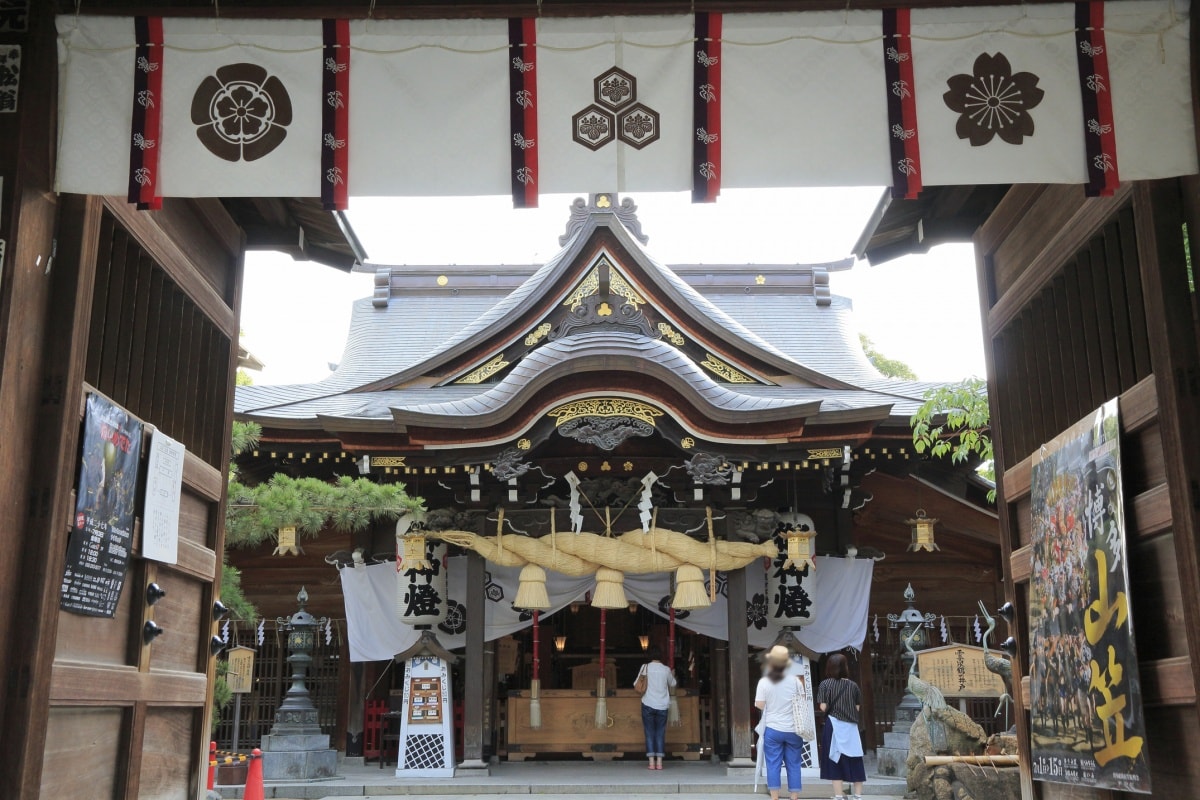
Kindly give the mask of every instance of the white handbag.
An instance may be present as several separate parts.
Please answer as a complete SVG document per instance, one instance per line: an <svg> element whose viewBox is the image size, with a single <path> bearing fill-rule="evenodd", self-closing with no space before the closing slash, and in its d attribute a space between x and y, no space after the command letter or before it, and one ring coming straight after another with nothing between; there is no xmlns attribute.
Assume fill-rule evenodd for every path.
<svg viewBox="0 0 1200 800"><path fill-rule="evenodd" d="M795 732L805 741L812 741L816 738L814 713L811 698L808 693L806 683L797 676L799 686L792 698L792 713Z"/></svg>

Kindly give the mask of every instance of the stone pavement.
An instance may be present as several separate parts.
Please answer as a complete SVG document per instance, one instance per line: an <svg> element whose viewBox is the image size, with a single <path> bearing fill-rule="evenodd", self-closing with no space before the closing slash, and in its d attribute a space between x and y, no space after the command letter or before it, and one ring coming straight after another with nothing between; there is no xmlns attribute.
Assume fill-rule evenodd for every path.
<svg viewBox="0 0 1200 800"><path fill-rule="evenodd" d="M661 771L648 771L643 762L617 761L606 763L580 762L540 762L492 764L488 775L462 769L454 779L403 779L395 777L394 766L360 765L347 760L340 765L338 778L304 783L265 783L265 797L280 800L319 800L344 797L404 797L408 800L446 800L447 795L476 800L504 800L496 795L538 795L538 800L577 800L580 796L600 794L615 800L681 800L681 795L689 798L712 797L716 800L754 800L767 797L765 786L760 782L757 793L752 790L753 776L751 770L737 770L742 774L729 775L724 765L701 762L667 762ZM864 796L874 800L901 800L906 789L902 779L872 777L864 787ZM801 798L831 798L832 792L830 782L805 777ZM242 787L217 787L223 798L242 798Z"/></svg>

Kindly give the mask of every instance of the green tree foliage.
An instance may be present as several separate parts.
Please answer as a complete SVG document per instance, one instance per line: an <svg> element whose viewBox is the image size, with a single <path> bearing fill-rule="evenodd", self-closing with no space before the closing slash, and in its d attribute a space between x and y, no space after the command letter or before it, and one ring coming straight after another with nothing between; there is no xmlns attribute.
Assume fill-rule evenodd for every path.
<svg viewBox="0 0 1200 800"><path fill-rule="evenodd" d="M880 373L888 377L914 381L919 379L910 366L901 361L884 356L875 349L873 341L866 335L860 333L859 338L867 358Z"/></svg>
<svg viewBox="0 0 1200 800"><path fill-rule="evenodd" d="M295 478L277 473L268 482L251 487L235 481L230 482L226 521L226 544L231 547L251 547L275 538L280 527L296 527L298 536L312 538L326 528L342 531L361 531L376 520L395 519L404 514L422 510L422 500L409 497L401 484L378 484L367 478L339 477L333 484L314 478Z"/></svg>
<svg viewBox="0 0 1200 800"><path fill-rule="evenodd" d="M238 369L235 374L235 386L249 386L254 385L253 378L244 369Z"/></svg>
<svg viewBox="0 0 1200 800"><path fill-rule="evenodd" d="M990 412L985 380L972 378L925 392L925 402L910 419L915 451L937 458L949 456L953 463L962 463L975 456L984 464L981 474L994 481L993 458L993 446L989 430ZM988 495L989 502L994 502L996 493L994 488Z"/></svg>

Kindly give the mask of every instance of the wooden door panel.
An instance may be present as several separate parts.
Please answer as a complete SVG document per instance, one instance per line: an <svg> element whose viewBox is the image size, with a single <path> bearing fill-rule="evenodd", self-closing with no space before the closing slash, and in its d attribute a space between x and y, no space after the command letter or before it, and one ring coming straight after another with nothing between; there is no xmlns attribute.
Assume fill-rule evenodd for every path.
<svg viewBox="0 0 1200 800"><path fill-rule="evenodd" d="M141 797L152 797L161 800L184 800L191 797L187 783L179 778L194 774L194 758L190 748L180 745L192 740L201 715L196 709L151 707L146 714L139 785Z"/></svg>
<svg viewBox="0 0 1200 800"><path fill-rule="evenodd" d="M118 771L122 734L126 727L128 710L119 708L53 707L49 712L43 768L42 797L111 799L117 796L119 778Z"/></svg>

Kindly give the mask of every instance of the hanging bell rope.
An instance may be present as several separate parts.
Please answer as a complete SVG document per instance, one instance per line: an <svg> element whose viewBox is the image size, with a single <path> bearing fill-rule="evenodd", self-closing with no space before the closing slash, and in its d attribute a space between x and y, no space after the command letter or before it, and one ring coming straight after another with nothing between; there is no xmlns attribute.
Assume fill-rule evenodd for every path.
<svg viewBox="0 0 1200 800"><path fill-rule="evenodd" d="M540 696L540 640L539 621L540 613L537 609L533 610L532 629L533 644L532 675L530 690L529 723L531 729L541 729L542 723Z"/></svg>
<svg viewBox="0 0 1200 800"><path fill-rule="evenodd" d="M606 643L607 609L601 607L599 646L599 675L597 679L595 723L597 728L606 728L608 724L608 718L606 696L607 692L606 687L605 669L606 665Z"/></svg>
<svg viewBox="0 0 1200 800"><path fill-rule="evenodd" d="M675 623L676 611L672 605L669 609L668 650L668 665L673 674L675 669ZM677 687L669 687L668 723L673 726L682 726L680 711L676 695Z"/></svg>
<svg viewBox="0 0 1200 800"><path fill-rule="evenodd" d="M713 520L712 507L706 507L706 516L709 550L709 603L715 603L716 599L717 580L716 577L716 543Z"/></svg>

